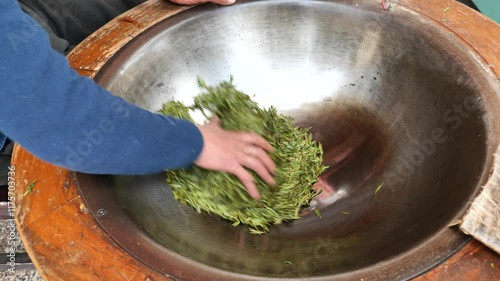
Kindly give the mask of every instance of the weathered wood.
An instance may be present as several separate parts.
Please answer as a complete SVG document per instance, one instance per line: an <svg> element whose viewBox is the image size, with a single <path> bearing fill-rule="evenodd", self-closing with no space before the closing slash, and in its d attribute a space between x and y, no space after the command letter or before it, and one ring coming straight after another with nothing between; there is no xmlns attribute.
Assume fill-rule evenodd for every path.
<svg viewBox="0 0 500 281"><path fill-rule="evenodd" d="M491 176L480 195L475 200L464 218L460 228L466 233L470 234L477 239L482 242L495 251L500 254L500 147L495 156L495 166Z"/></svg>
<svg viewBox="0 0 500 281"><path fill-rule="evenodd" d="M473 240L458 252L450 258L442 263L437 267L430 271L414 279L414 281L448 281L491 281L500 280L500 259L498 255L490 249L486 248L484 245L477 241Z"/></svg>
<svg viewBox="0 0 500 281"><path fill-rule="evenodd" d="M171 16L190 8L192 6L182 6L164 1L160 0L148 1L140 5L128 12L116 18L91 35L82 42L71 52L67 56L72 68L82 75L93 78L99 69L119 50L128 42L148 28L161 21Z"/></svg>
<svg viewBox="0 0 500 281"><path fill-rule="evenodd" d="M16 168L16 220L19 233L27 251L35 265L45 280L160 280L169 280L136 260L118 246L99 226L87 209L79 193L74 173L46 163L34 157L17 145L14 150L13 164ZM23 196L32 180L37 180L33 192Z"/></svg>
<svg viewBox="0 0 500 281"><path fill-rule="evenodd" d="M97 223L88 211L79 193L74 173L43 162L16 145L12 162L16 169L16 219L19 231L27 250L36 266L46 280L163 280L168 279L132 257L114 242ZM189 8L176 5L159 0L150 0L114 20L88 38L68 55L71 66L82 75L94 77L98 70L119 50L134 37L161 20ZM430 22L448 29L450 33L476 53L485 66L497 79L500 75L500 34L498 26L477 13L454 1L412 0L401 0L393 3L396 7L409 9L426 16ZM500 263L500 258L478 242L471 242L448 260L433 270L421 276L416 280L498 280ZM33 193L23 197L23 193L34 179L36 182Z"/></svg>
<svg viewBox="0 0 500 281"><path fill-rule="evenodd" d="M430 22L443 27L447 29L457 40L461 41L478 55L485 67L493 73L498 80L500 76L500 38L499 25L479 12L469 8L457 1L453 0L440 1L430 0L402 0L400 1L392 1L396 6L400 5L427 17Z"/></svg>

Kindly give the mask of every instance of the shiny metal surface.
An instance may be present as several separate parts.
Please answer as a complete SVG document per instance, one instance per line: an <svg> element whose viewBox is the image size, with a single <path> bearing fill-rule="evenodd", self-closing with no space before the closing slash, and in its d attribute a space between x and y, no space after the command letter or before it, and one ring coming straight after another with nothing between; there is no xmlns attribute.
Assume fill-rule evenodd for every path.
<svg viewBox="0 0 500 281"><path fill-rule="evenodd" d="M166 101L173 99L189 102L198 92L196 81L198 74L209 83L216 83L233 75L238 88L252 95L263 106L273 105L283 112L294 116L298 125L308 127L325 148L325 163L331 167L322 177L320 185L327 190L313 203L321 209L322 219L306 209L301 220L275 227L266 235L251 235L245 227L234 228L227 222L212 216L200 214L174 200L162 174L132 177L101 177L78 174L78 180L86 201L99 222L120 245L147 264L169 276L183 280L268 280L272 278L292 278L318 280L352 280L366 278L373 280L408 279L432 267L461 247L468 238L446 225L465 210L468 202L487 178L492 160L491 156L498 144L497 136L491 132L493 120L489 112L497 105L484 103L484 97L499 96L498 85L486 73L476 58L455 39L411 11L401 8L384 12L376 1L344 2L316 1L243 1L231 7L199 6L174 16L158 24L124 47L99 73L96 80L114 93L149 110L156 110Z"/></svg>

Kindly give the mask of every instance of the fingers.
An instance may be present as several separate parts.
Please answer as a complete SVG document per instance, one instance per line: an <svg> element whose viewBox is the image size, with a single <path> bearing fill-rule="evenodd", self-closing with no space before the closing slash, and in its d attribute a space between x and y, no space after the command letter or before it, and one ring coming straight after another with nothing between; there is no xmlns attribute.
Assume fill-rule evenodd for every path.
<svg viewBox="0 0 500 281"><path fill-rule="evenodd" d="M228 166L227 172L228 172L235 175L242 183L245 187L249 195L253 198L257 200L261 197L256 186L253 180L253 178L251 174L243 168L244 167L239 164L240 163L234 162Z"/></svg>
<svg viewBox="0 0 500 281"><path fill-rule="evenodd" d="M210 125L214 125L218 127L220 127L221 123L221 122L220 118L216 115L214 113L214 117L213 115L210 119Z"/></svg>
<svg viewBox="0 0 500 281"><path fill-rule="evenodd" d="M273 148L265 139L254 133L239 133L242 139L243 143L243 149L238 153L239 163L244 166L256 172L267 184L274 185L275 181L272 174L274 174L275 170L275 164L266 152L267 151L272 151Z"/></svg>
<svg viewBox="0 0 500 281"><path fill-rule="evenodd" d="M242 159L241 164L257 173L265 182L271 185L274 185L275 183L274 179L270 172L267 169L262 163L261 161L256 158L247 156Z"/></svg>
<svg viewBox="0 0 500 281"><path fill-rule="evenodd" d="M264 138L255 133L249 132L231 132L229 133L234 134L238 136L243 142L251 144L259 147L265 150L265 151L272 152L274 149ZM210 121L209 125L214 125L220 128L221 121L219 117L215 115L210 119Z"/></svg>
<svg viewBox="0 0 500 281"><path fill-rule="evenodd" d="M208 2L205 0L169 0L172 2L181 5L193 5L205 3Z"/></svg>
<svg viewBox="0 0 500 281"><path fill-rule="evenodd" d="M241 133L244 141L259 147L269 152L273 151L274 150L273 148L265 139L258 135L254 133Z"/></svg>
<svg viewBox="0 0 500 281"><path fill-rule="evenodd" d="M202 135L204 143L204 147L195 163L200 167L212 170L225 171L235 175L242 183L251 197L257 199L261 198L252 176L244 167L252 170L268 184L272 185L275 184L273 176L276 168L274 163L267 153L273 150L273 147L263 138L254 133L234 132L225 131L219 126L220 120L217 118L212 118L209 124L198 126Z"/></svg>
<svg viewBox="0 0 500 281"><path fill-rule="evenodd" d="M182 5L194 5L201 4L205 3L210 2L217 4L224 5L230 5L235 3L235 0L170 0L171 2Z"/></svg>
<svg viewBox="0 0 500 281"><path fill-rule="evenodd" d="M209 2L216 3L214 4L227 5L231 5L235 3L237 1L233 0L211 0L207 2Z"/></svg>
<svg viewBox="0 0 500 281"><path fill-rule="evenodd" d="M246 147L243 151L245 155L241 157L250 157L254 158L260 162L265 168L268 173L274 174L275 170L276 167L274 162L264 150L258 147L252 146ZM252 168L247 166L247 167L252 169Z"/></svg>

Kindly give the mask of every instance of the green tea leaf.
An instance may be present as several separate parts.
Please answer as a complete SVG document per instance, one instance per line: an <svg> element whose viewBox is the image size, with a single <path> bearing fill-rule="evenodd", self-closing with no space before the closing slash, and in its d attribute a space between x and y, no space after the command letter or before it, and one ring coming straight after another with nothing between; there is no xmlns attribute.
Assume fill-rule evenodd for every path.
<svg viewBox="0 0 500 281"><path fill-rule="evenodd" d="M261 196L260 200L251 199L239 179L229 173L209 171L196 166L166 172L168 182L176 199L191 206L198 212L205 212L218 215L232 222L234 227L240 224L249 225L251 234L263 234L268 232L270 226L299 218L299 210L308 205L311 199L319 193L311 188L325 168L322 163L323 152L320 144L312 140L312 136L306 129L293 126L293 118L278 113L274 106L263 110L246 94L236 89L231 80L225 81L216 86L208 86L200 77L198 83L204 92L195 97L193 106L188 106L176 101L170 101L163 105L160 113L193 121L188 112L200 110L206 117L215 115L220 118L222 128L233 131L253 131L267 140L275 149L270 155L276 166L275 177L276 185L270 187L252 171L251 172Z"/></svg>
<svg viewBox="0 0 500 281"><path fill-rule="evenodd" d="M32 193L36 182L36 180L35 180L33 181L32 181L28 187L28 188L23 194L23 196L27 196L28 194Z"/></svg>
<svg viewBox="0 0 500 281"><path fill-rule="evenodd" d="M384 185L384 183L380 183L382 184L379 184L375 191L375 196L377 196L377 195L380 190Z"/></svg>
<svg viewBox="0 0 500 281"><path fill-rule="evenodd" d="M315 209L315 213L321 220L322 217L319 209Z"/></svg>

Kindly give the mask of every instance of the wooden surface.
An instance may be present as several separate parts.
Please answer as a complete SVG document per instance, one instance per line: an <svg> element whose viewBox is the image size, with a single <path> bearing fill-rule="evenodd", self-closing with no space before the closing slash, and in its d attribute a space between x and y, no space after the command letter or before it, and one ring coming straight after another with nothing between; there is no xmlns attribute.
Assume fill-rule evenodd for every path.
<svg viewBox="0 0 500 281"><path fill-rule="evenodd" d="M471 235L476 239L480 241L495 251L500 255L500 147L495 155L495 167L489 180L483 188L482 192L474 201L463 220L463 222L460 227L461 230Z"/></svg>
<svg viewBox="0 0 500 281"><path fill-rule="evenodd" d="M48 164L34 157L20 147L16 145L12 162L16 169L16 219L21 237L30 256L45 280L169 280L130 256L111 239L98 225L87 209L78 191L74 173ZM93 77L109 58L127 42L149 27L169 16L188 8L165 3L160 0L151 0L118 18L87 39L68 56L73 68L83 75ZM428 17L429 21L450 29L454 35L476 52L488 71L498 79L500 72L499 46L500 42L500 28L473 11L453 1L415 0L399 0L401 8L411 9ZM500 257L474 240L452 257L433 270L417 278L416 280L500 280ZM33 193L23 196L29 185L36 180Z"/></svg>
<svg viewBox="0 0 500 281"><path fill-rule="evenodd" d="M415 281L491 281L500 280L500 257L494 252L476 240L473 240L453 256L439 265L439 266L424 274L412 280Z"/></svg>
<svg viewBox="0 0 500 281"><path fill-rule="evenodd" d="M74 173L48 164L34 157L16 145L12 162L16 170L16 220L21 238L30 257L45 280L163 280L160 275L136 260L121 249L98 225L86 208L82 199L77 190ZM23 194L34 179L36 181L33 191L24 197Z"/></svg>

